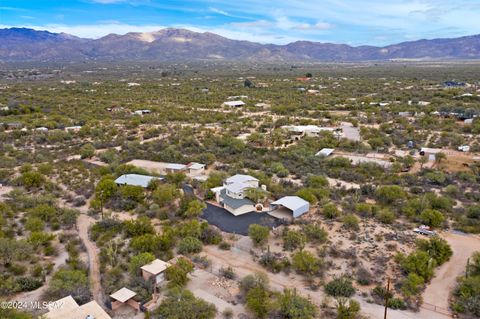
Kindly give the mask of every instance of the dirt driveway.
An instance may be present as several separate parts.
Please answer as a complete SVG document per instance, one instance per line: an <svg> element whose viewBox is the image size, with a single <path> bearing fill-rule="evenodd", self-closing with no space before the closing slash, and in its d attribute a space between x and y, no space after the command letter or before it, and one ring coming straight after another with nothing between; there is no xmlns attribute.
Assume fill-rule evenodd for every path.
<svg viewBox="0 0 480 319"><path fill-rule="evenodd" d="M476 251L480 251L480 238L477 236L451 232L450 232L439 235L449 243L453 251L453 255L450 260L437 269L435 273L435 276L427 287L423 295L424 304L424 308L428 307L429 308L435 307L441 312L448 312L449 306L449 297L456 284L456 278L464 273L468 258Z"/></svg>

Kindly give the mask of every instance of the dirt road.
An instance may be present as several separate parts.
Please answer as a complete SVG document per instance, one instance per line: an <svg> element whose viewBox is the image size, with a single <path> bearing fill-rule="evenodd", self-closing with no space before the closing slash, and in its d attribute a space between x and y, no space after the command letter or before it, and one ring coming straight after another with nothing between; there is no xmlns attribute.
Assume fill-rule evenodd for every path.
<svg viewBox="0 0 480 319"><path fill-rule="evenodd" d="M442 312L447 312L449 307L449 297L456 284L456 278L464 273L468 258L476 251L480 251L480 238L477 236L449 232L439 235L449 243L453 251L453 255L450 260L437 269L435 273L436 274L424 292L423 297L425 307L435 307Z"/></svg>
<svg viewBox="0 0 480 319"><path fill-rule="evenodd" d="M80 214L77 220L77 225L79 233L79 236L86 248L88 256L89 262L89 274L90 286L91 292L95 300L101 305L105 304L104 303L101 285L100 280L101 279L100 272L99 252L94 242L91 241L88 235L88 231L89 227L95 223L95 220L87 215Z"/></svg>

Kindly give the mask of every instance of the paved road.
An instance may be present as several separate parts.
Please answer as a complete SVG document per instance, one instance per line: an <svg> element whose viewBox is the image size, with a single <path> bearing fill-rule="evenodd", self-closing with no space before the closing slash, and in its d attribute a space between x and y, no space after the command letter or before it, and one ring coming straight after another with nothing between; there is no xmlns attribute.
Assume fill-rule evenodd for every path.
<svg viewBox="0 0 480 319"><path fill-rule="evenodd" d="M252 212L238 216L234 216L223 208L207 203L206 202L207 207L202 213L201 217L209 222L209 224L219 227L222 231L244 235L248 235L248 227L252 224L259 224L271 227L279 226L282 223L277 219L265 213L260 213Z"/></svg>

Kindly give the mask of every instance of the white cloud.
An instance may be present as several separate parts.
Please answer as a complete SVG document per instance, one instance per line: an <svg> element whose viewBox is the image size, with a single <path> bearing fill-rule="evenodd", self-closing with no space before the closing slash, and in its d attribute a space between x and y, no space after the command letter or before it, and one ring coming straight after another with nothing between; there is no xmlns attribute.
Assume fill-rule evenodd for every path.
<svg viewBox="0 0 480 319"><path fill-rule="evenodd" d="M210 7L209 10L210 11L214 13L215 13L226 16L230 16L231 15L227 12L216 8Z"/></svg>
<svg viewBox="0 0 480 319"><path fill-rule="evenodd" d="M300 24L294 27L295 29L302 30L328 30L334 28L334 27L332 24L324 22L318 22L314 24L304 23Z"/></svg>

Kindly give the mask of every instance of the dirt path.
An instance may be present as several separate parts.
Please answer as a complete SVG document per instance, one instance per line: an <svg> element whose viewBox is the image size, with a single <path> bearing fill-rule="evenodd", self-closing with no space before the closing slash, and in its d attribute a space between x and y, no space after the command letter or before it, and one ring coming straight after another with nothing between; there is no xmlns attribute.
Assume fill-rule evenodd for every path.
<svg viewBox="0 0 480 319"><path fill-rule="evenodd" d="M453 255L450 260L437 269L435 273L435 276L427 287L423 295L424 304L424 308L431 308L435 307L442 312L448 312L449 306L449 300L450 294L456 286L456 278L464 273L468 258L476 251L480 251L480 238L477 236L449 232L441 234L441 235L450 245L453 251Z"/></svg>
<svg viewBox="0 0 480 319"><path fill-rule="evenodd" d="M100 265L99 258L98 254L99 254L98 250L94 242L91 241L88 234L89 227L95 223L95 220L87 215L80 214L77 220L77 225L79 233L79 236L86 248L88 256L89 262L89 274L90 286L91 292L94 298L100 305L104 305L103 295L101 286Z"/></svg>

